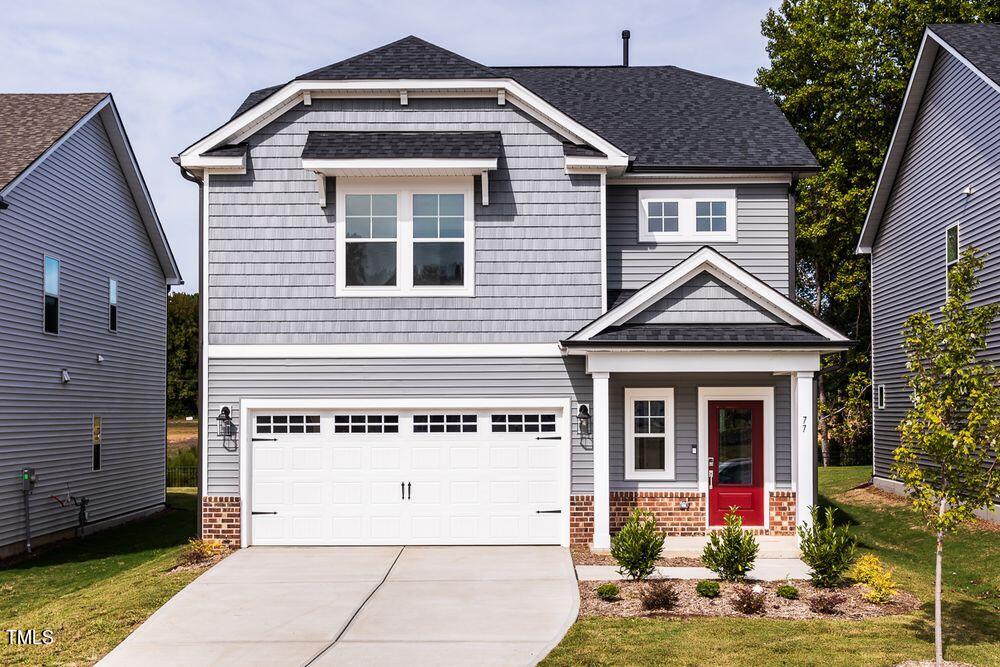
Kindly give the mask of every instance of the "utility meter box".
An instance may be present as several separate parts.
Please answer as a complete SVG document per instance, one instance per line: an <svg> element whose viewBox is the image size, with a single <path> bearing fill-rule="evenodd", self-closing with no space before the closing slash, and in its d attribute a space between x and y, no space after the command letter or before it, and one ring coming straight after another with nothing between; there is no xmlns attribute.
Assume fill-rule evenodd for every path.
<svg viewBox="0 0 1000 667"><path fill-rule="evenodd" d="M22 468L21 473L22 491L28 492L32 492L37 482L37 477L34 468Z"/></svg>

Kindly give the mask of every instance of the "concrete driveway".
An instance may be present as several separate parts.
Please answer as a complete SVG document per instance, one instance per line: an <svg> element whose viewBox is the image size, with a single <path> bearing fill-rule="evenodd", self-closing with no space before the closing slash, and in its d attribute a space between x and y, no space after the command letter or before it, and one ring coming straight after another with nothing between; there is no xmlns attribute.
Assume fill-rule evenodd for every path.
<svg viewBox="0 0 1000 667"><path fill-rule="evenodd" d="M558 642L578 615L578 590L568 550L555 547L254 547L234 553L178 593L102 661L100 665L337 665L341 664L534 665Z"/></svg>

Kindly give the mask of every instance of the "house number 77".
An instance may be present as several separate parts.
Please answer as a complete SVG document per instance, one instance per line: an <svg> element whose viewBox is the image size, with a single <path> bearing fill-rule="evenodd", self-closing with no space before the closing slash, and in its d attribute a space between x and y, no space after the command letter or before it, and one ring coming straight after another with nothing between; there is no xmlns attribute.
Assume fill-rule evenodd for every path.
<svg viewBox="0 0 1000 667"><path fill-rule="evenodd" d="M802 431L803 433L807 431L808 425L808 416L803 416L802 421Z"/></svg>

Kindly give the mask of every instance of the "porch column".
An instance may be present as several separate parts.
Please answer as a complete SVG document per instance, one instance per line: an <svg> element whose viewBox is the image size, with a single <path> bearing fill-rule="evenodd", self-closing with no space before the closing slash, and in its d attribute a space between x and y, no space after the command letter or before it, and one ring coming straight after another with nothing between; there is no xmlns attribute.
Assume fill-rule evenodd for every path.
<svg viewBox="0 0 1000 667"><path fill-rule="evenodd" d="M797 524L810 521L809 506L816 503L815 479L816 471L816 434L814 421L815 411L814 375L812 371L792 373L793 404L795 412L795 426L793 434L793 445L796 450L796 512Z"/></svg>
<svg viewBox="0 0 1000 667"><path fill-rule="evenodd" d="M594 529L592 549L605 550L610 549L609 490L610 471L609 466L609 372L593 372L592 376L593 386L593 482L594 496L593 501Z"/></svg>

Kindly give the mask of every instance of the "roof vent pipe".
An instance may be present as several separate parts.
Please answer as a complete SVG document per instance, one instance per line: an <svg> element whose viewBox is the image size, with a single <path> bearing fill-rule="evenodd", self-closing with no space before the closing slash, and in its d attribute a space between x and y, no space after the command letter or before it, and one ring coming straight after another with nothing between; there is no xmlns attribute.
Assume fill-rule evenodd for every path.
<svg viewBox="0 0 1000 667"><path fill-rule="evenodd" d="M623 42L623 60L622 64L625 68L629 66L629 48L630 30L625 29L627 30L623 30L621 34Z"/></svg>

